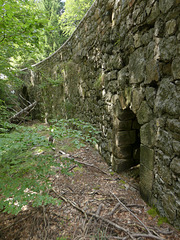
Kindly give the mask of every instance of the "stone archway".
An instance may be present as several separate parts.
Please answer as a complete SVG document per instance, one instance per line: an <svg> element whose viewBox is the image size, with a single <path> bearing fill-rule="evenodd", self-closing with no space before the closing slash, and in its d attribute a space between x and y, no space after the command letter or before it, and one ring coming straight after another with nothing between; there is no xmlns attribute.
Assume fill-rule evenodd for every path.
<svg viewBox="0 0 180 240"><path fill-rule="evenodd" d="M121 172L139 164L140 162L140 125L139 125L135 114L128 108L124 110L120 110L119 115L114 118L113 127L113 143L112 164L113 170L117 172Z"/></svg>

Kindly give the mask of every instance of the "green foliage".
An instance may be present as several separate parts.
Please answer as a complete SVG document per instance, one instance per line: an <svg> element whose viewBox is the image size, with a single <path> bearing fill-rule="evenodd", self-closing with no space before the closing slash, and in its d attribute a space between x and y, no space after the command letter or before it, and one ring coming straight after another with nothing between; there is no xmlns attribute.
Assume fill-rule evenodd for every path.
<svg viewBox="0 0 180 240"><path fill-rule="evenodd" d="M54 52L64 43L67 38L63 34L59 24L59 18L63 12L64 10L64 2L63 2L60 0L41 0L39 4L41 8L43 8L45 12L46 16L46 19L48 19L48 26L52 29L49 31L44 31L44 34L41 39L42 42L44 47L44 51L45 57L47 57Z"/></svg>
<svg viewBox="0 0 180 240"><path fill-rule="evenodd" d="M59 203L59 201L48 195L48 189L52 186L48 178L49 174L53 174L56 172L52 168L52 166L59 166L55 160L50 152L50 147L46 138L35 131L35 129L22 127L18 127L18 130L12 133L8 134L1 134L0 137L0 191L1 195L0 202L0 208L9 213L16 214L21 210L23 206L31 202L32 206L36 206L45 205L50 203L55 204ZM64 161L63 168L67 169L70 163ZM41 154L42 151L46 151L45 155Z"/></svg>
<svg viewBox="0 0 180 240"><path fill-rule="evenodd" d="M58 139L67 139L71 138L73 143L76 148L80 148L86 145L85 144L85 143L96 144L97 140L97 136L99 133L95 127L89 123L87 123L81 120L77 119L63 119L56 121L52 120L51 123L53 123L53 136Z"/></svg>
<svg viewBox="0 0 180 240"><path fill-rule="evenodd" d="M146 212L153 217L158 217L158 224L159 226L163 224L164 223L169 223L168 219L165 217L159 216L159 214L158 210L154 207L150 209Z"/></svg>
<svg viewBox="0 0 180 240"><path fill-rule="evenodd" d="M50 77L47 76L44 72L40 71L38 72L40 73L43 80L41 83L41 84L38 85L39 88L43 88L47 87L47 88L51 86L59 86L63 84L64 80L62 76L62 74L57 74L56 78L54 79Z"/></svg>
<svg viewBox="0 0 180 240"><path fill-rule="evenodd" d="M153 217L159 216L158 215L157 209L153 207L153 208L150 209L146 212Z"/></svg>
<svg viewBox="0 0 180 240"><path fill-rule="evenodd" d="M8 110L7 112L7 108L5 104L5 101L4 101L0 99L0 133L4 133L7 132L13 128L14 128L13 124L10 124L7 120L7 119L10 115Z"/></svg>
<svg viewBox="0 0 180 240"><path fill-rule="evenodd" d="M33 59L33 55L35 55L35 49L40 49L39 38L43 29L46 28L47 22L44 14L41 10L36 7L36 3L32 0L24 0L26 1L20 0L19 1L13 0L0 0L0 33L0 42L1 46L0 51L0 73L5 75L12 78L10 79L15 79L15 74L17 70L16 65L14 59L18 60L19 57L22 62L26 62L26 58L30 59L29 56Z"/></svg>
<svg viewBox="0 0 180 240"><path fill-rule="evenodd" d="M33 207L50 204L60 204L59 200L47 194L52 187L49 177L56 173L57 169L61 171L62 174L69 174L68 169L73 160L62 158L59 164L56 160L56 157L54 157L51 149L53 145L49 144L48 138L46 135L52 134L57 141L63 141L71 139L73 145L78 148L85 146L84 141L92 143L96 142L95 135L98 133L94 127L89 124L76 119L64 120L52 121L53 123L50 127L42 125L40 125L29 127L16 126L16 130L8 134L4 133L0 134L0 209L11 214L16 214L21 211L22 207L31 203Z"/></svg>
<svg viewBox="0 0 180 240"><path fill-rule="evenodd" d="M66 0L65 5L65 11L62 15L60 19L61 28L66 36L70 36L74 31L78 25L80 21L83 17L92 4L93 2L93 0Z"/></svg>
<svg viewBox="0 0 180 240"><path fill-rule="evenodd" d="M169 223L168 219L165 217L159 217L158 222L158 224L159 226L163 224L164 223Z"/></svg>

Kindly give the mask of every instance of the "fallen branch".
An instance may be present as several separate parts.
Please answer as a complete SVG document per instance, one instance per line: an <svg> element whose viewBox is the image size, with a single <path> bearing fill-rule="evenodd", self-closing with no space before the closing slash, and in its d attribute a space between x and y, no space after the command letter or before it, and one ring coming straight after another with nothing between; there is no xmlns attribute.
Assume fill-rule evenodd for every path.
<svg viewBox="0 0 180 240"><path fill-rule="evenodd" d="M148 228L135 214L126 206L125 206L115 194L111 192L111 193L118 201L127 211L137 219L146 230L148 233L149 234L132 234L133 237L147 237L156 239L161 240L162 240L164 239L159 236L152 235L152 234ZM126 239L128 238L124 238L124 240ZM158 235L157 232L156 234Z"/></svg>
<svg viewBox="0 0 180 240"><path fill-rule="evenodd" d="M25 108L20 111L14 115L9 119L11 121L17 118L19 118L19 116L20 116L25 113L26 113L33 108L34 108L37 103L37 101L35 101L35 102L29 105Z"/></svg>
<svg viewBox="0 0 180 240"><path fill-rule="evenodd" d="M102 170L96 166L95 165L80 161L75 159L77 157L72 156L72 157L68 154L67 154L61 150L59 150L59 154L60 152L63 156L64 154L64 157L71 159L72 159L76 162L80 164L81 164L91 167L95 168L104 174L108 175L108 176L110 175L106 172Z"/></svg>
<svg viewBox="0 0 180 240"><path fill-rule="evenodd" d="M127 236L130 237L132 239L134 239L132 235L130 234L128 230L111 221L100 216L99 215L88 212L86 212L75 204L75 203L67 199L61 195L57 193L53 188L52 191L60 198L65 202L68 203L79 211L84 214L87 219L87 216L89 216L97 219L103 221L103 222L108 224L109 225L110 225L118 230L125 232L125 233L129 235Z"/></svg>
<svg viewBox="0 0 180 240"><path fill-rule="evenodd" d="M108 216L113 216L113 214L117 211L121 204L119 203L118 202L114 208L113 208L111 212L106 215Z"/></svg>
<svg viewBox="0 0 180 240"><path fill-rule="evenodd" d="M140 237L149 238L160 240L165 240L163 238L150 234L132 234L133 237L138 238ZM125 240L128 238L126 237L124 238L122 239Z"/></svg>

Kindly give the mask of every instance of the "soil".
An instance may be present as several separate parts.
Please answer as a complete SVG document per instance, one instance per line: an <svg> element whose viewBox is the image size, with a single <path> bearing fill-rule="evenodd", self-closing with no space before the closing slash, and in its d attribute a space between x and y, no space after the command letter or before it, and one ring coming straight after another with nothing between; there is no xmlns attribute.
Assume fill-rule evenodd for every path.
<svg viewBox="0 0 180 240"><path fill-rule="evenodd" d="M0 213L0 239L3 240L68 240L86 240L90 239L94 240L99 239L105 240L124 239L161 239L176 240L180 239L180 232L169 224L165 223L158 225L159 215L153 217L146 212L151 208L140 198L138 179L137 174L134 175L135 170L125 174L117 174L111 171L97 151L89 146L86 146L64 157L73 157L75 161L71 165L68 173L74 173L69 176L61 173L58 169L56 175L51 177L53 184L53 190L49 193L55 197L59 197L62 201L61 206L55 206L49 205L44 207L34 208L29 207L21 211L17 216L13 216L6 213ZM62 157L57 149L51 152L59 159ZM81 165L77 164L75 160L86 163Z"/></svg>

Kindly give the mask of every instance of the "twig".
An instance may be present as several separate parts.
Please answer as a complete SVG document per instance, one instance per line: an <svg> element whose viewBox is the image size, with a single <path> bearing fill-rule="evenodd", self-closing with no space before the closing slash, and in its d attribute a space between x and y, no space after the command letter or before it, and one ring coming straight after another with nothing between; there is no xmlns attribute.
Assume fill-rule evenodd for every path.
<svg viewBox="0 0 180 240"><path fill-rule="evenodd" d="M26 99L24 97L23 98L21 94L18 95L29 104L31 104L31 102L30 102Z"/></svg>
<svg viewBox="0 0 180 240"><path fill-rule="evenodd" d="M95 168L104 174L108 175L109 177L109 174L108 173L104 171L92 164L87 163L76 160L73 160L76 162L87 166Z"/></svg>
<svg viewBox="0 0 180 240"><path fill-rule="evenodd" d="M97 213L95 214L99 216L103 206L103 204L100 204L96 212Z"/></svg>
<svg viewBox="0 0 180 240"><path fill-rule="evenodd" d="M59 150L59 154L60 152L61 154L67 156L65 157L71 159L80 164L81 164L91 167L95 168L101 172L109 176L110 175L106 172L102 170L96 166L95 165L84 162L74 159L75 158L77 157L73 156L72 157L68 154L67 154L61 150Z"/></svg>
<svg viewBox="0 0 180 240"><path fill-rule="evenodd" d="M0 232L5 230L13 226L14 225L15 225L20 222L25 220L30 217L30 215L26 217L15 222L14 222L8 226L7 226L4 228L0 229Z"/></svg>
<svg viewBox="0 0 180 240"><path fill-rule="evenodd" d="M71 205L79 211L84 214L87 219L87 216L90 216L102 221L110 225L119 230L125 232L131 239L135 239L133 237L128 230L109 220L97 215L98 214L89 213L91 212L86 212L82 209L76 205L76 204L69 200L64 197L56 192L53 188L52 191L60 198L65 202L70 204Z"/></svg>
<svg viewBox="0 0 180 240"><path fill-rule="evenodd" d="M132 234L133 237L138 238L140 237L149 238L160 240L165 240L163 238L150 234ZM124 238L122 239L125 240L128 238L126 237Z"/></svg>
<svg viewBox="0 0 180 240"><path fill-rule="evenodd" d="M112 216L117 210L121 204L119 203L118 202L111 212L106 215L108 216Z"/></svg>
<svg viewBox="0 0 180 240"><path fill-rule="evenodd" d="M14 115L10 118L10 121L12 121L12 120L17 118L24 113L25 113L31 109L31 108L36 107L34 106L38 103L37 102L36 100L35 102L31 104L25 108L23 109L19 112Z"/></svg>
<svg viewBox="0 0 180 240"><path fill-rule="evenodd" d="M134 214L131 210L122 203L122 201L120 201L120 200L114 193L110 192L118 201L129 213L130 211L130 214L134 216L143 226L147 231L150 235L151 233L150 231L145 224Z"/></svg>
<svg viewBox="0 0 180 240"><path fill-rule="evenodd" d="M76 204L69 200L64 197L56 192L54 189L51 190L60 198L65 202L67 203L71 203L69 204L71 205L79 211L84 214L87 219L87 215L85 211L76 205Z"/></svg>
<svg viewBox="0 0 180 240"><path fill-rule="evenodd" d="M162 238L155 232L153 233L157 234L157 236L153 235L152 234L145 224L128 208L120 201L115 194L111 192L111 193L118 201L124 208L140 222L143 227L147 230L148 234L132 234L133 237L147 237L156 239L160 240L164 239ZM124 238L124 240L126 239L128 238Z"/></svg>

